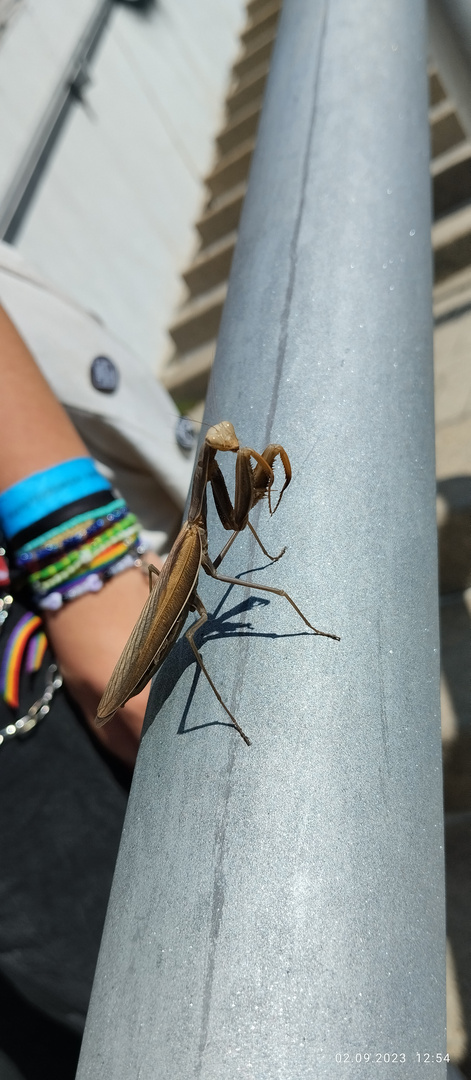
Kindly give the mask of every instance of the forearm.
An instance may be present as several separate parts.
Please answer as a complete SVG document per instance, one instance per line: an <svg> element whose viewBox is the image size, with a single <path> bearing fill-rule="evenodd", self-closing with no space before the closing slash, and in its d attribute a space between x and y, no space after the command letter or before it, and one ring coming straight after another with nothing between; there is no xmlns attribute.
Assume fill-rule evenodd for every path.
<svg viewBox="0 0 471 1080"><path fill-rule="evenodd" d="M115 721L98 731L93 723L99 701L118 658L148 594L147 580L138 568L132 567L109 579L97 593L88 593L64 604L56 611L42 610L45 628L66 683L98 738L130 765L134 762L148 694L148 688L117 713ZM0 309L0 376L3 399L0 464L0 493L32 475L69 460L89 456L86 447L40 372L26 346L4 311ZM161 561L153 556L159 566Z"/></svg>
<svg viewBox="0 0 471 1080"><path fill-rule="evenodd" d="M5 311L0 307L0 385L2 389L1 450L0 459L0 492L32 473L46 469L62 461L77 457L88 456L88 451L64 410L55 397L18 332Z"/></svg>

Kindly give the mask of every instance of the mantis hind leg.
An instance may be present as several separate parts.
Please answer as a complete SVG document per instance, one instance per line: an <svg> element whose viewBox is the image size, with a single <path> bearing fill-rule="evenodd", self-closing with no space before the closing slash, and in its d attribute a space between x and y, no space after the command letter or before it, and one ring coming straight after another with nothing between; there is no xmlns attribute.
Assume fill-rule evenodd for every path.
<svg viewBox="0 0 471 1080"><path fill-rule="evenodd" d="M187 639L198 663L219 702L231 720L232 723L247 745L251 745L250 741L224 702L209 674L193 639L196 632L207 621L208 615L206 610L200 598L195 594L194 601L194 609L198 611L200 618L196 620L184 635Z"/></svg>
<svg viewBox="0 0 471 1080"><path fill-rule="evenodd" d="M318 630L311 624L287 592L279 588L265 585L221 575L217 573L215 567L211 564L209 558L202 563L203 569L211 576L223 582L235 585L243 586L255 590L271 592L281 596L285 597L304 622L316 635L328 637L338 641L340 640L339 636L334 634Z"/></svg>

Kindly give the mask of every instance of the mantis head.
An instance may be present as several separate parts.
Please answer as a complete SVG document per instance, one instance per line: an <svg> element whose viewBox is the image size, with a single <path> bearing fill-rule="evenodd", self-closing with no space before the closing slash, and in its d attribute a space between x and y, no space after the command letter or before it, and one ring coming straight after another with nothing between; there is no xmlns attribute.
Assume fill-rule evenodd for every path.
<svg viewBox="0 0 471 1080"><path fill-rule="evenodd" d="M216 450L223 451L233 451L235 452L239 450L239 443L232 423L228 421L222 421L208 429L205 439L205 443Z"/></svg>

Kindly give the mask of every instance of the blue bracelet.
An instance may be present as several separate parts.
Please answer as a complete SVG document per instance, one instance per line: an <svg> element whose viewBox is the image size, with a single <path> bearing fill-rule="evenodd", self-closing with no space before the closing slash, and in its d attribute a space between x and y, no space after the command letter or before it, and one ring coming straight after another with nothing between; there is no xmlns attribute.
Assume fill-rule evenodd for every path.
<svg viewBox="0 0 471 1080"><path fill-rule="evenodd" d="M98 471L91 457L81 457L65 461L49 469L32 474L9 488L0 495L0 526L7 540L14 536L22 530L29 527L49 514L72 502L107 488L111 489L110 485Z"/></svg>

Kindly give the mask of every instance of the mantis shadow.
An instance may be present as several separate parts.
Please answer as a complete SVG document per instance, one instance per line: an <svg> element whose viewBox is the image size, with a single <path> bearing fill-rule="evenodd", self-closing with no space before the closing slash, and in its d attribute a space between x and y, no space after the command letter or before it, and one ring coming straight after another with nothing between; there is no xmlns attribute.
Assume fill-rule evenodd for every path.
<svg viewBox="0 0 471 1080"><path fill-rule="evenodd" d="M196 660L188 642L183 635L175 644L163 664L154 677L143 732L143 736L150 727L174 689L184 671L191 665L195 665L195 673L178 729L178 734L183 735L200 728L212 726L224 726L234 728L230 721L216 720L188 727L186 722L200 677L203 673ZM259 632L254 630L250 622L232 622L231 620L251 611L256 607L269 605L270 600L257 596L251 595L227 611L220 613L234 585L229 585L213 613L208 613L208 621L197 633L194 639L199 652L207 641L228 637L245 637L275 639L284 637L313 636L307 631L301 631L284 634L273 632ZM215 707L222 711L221 707L215 700Z"/></svg>

